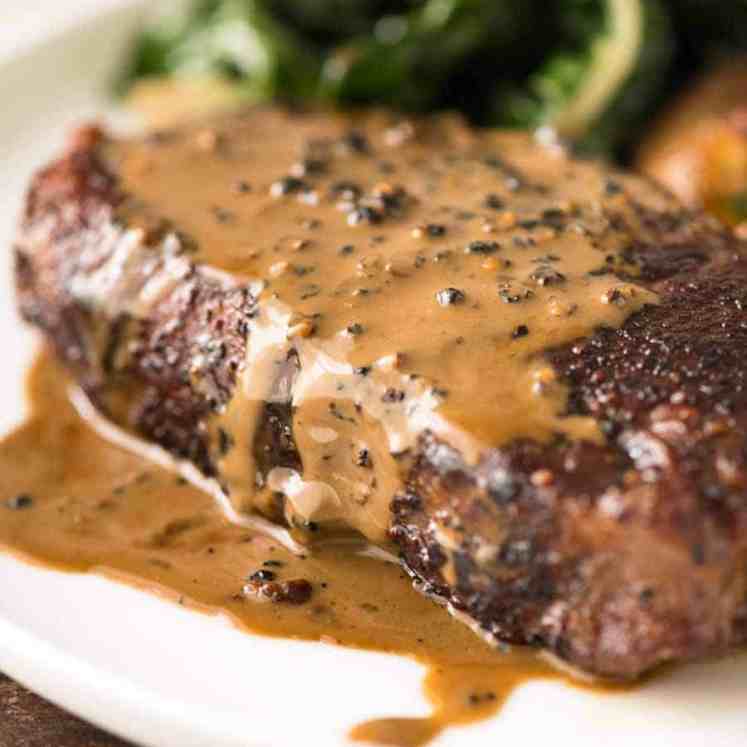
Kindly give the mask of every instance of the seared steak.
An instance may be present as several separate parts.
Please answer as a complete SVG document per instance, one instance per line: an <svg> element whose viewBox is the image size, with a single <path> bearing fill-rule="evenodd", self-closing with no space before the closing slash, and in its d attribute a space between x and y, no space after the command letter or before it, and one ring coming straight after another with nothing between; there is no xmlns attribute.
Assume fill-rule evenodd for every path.
<svg viewBox="0 0 747 747"><path fill-rule="evenodd" d="M663 662L719 652L745 638L747 609L747 264L743 245L714 221L691 212L644 180L570 158L561 148L520 134L474 132L453 118L403 121L387 114L335 115L255 110L214 123L118 142L92 127L78 132L65 155L34 178L15 247L20 312L43 332L97 408L116 424L162 446L215 480L240 510L256 509L303 532L344 524L381 543L393 538L419 588L447 599L499 640L542 647L573 665L603 676L632 678Z"/></svg>

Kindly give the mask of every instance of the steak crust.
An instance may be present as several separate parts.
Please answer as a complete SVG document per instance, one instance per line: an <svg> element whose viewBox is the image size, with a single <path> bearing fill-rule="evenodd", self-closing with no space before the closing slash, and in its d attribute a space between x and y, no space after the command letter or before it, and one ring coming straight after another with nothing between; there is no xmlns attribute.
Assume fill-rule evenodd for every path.
<svg viewBox="0 0 747 747"><path fill-rule="evenodd" d="M76 280L90 276L120 249L124 231L114 214L126 197L99 153L103 133L98 127L87 127L76 133L65 156L39 173L32 182L15 251L16 284L21 317L41 329L59 357L65 361L92 402L107 416L130 423L139 434L161 445L177 457L194 462L208 477L215 474L204 418L228 401L236 380L235 373L245 354L247 320L253 312L254 300L249 287L186 261L174 286L141 316L85 303L73 290ZM152 264L144 266L129 292L135 297L143 291L149 278L164 266L159 240L163 225L150 231L142 232L140 245L126 248L129 253L140 251L152 255ZM125 402L118 402L115 396L125 378L129 391ZM201 356L209 357L197 373L193 362ZM118 406L129 410L124 418L116 418Z"/></svg>
<svg viewBox="0 0 747 747"><path fill-rule="evenodd" d="M548 446L524 441L485 455L476 469L468 467L455 451L425 434L419 459L411 474L408 493L395 501L393 533L413 574L427 582L429 590L467 612L499 640L542 646L575 666L608 677L635 677L665 661L695 658L744 642L747 627L746 580L747 472L746 426L747 264L738 253L700 260L698 269L672 273L652 255L645 258L647 270L661 296L661 303L634 314L620 330L603 329L592 337L546 354L571 386L570 412L595 417L608 437L605 446L559 441Z"/></svg>
<svg viewBox="0 0 747 747"><path fill-rule="evenodd" d="M605 443L578 442L559 436L549 444L523 439L482 453L476 465L431 432L422 432L404 492L393 498L391 536L419 587L448 601L500 641L541 647L572 665L601 676L633 678L664 662L721 652L745 639L747 612L747 264L743 245L717 224L668 200L666 211L653 211L637 201L634 187L626 186L625 202L637 212L638 228L625 226L625 216L608 213L610 222L631 235L623 269L608 270L657 292L661 302L636 312L618 329L600 329L589 337L544 353L569 388L568 414L592 417L605 435ZM204 420L230 400L246 350L247 325L256 308L251 286L179 256L177 279L141 316L131 310L106 313L70 290L121 251L147 257L128 292L136 298L168 257L161 224L143 231L139 245L122 248L124 232L116 213L127 196L100 154L101 133L93 127L80 130L64 157L38 174L32 183L15 250L19 307L24 318L41 329L97 407L115 420L129 422L138 433L197 465L207 476L217 474L212 455L221 451ZM259 438L266 461L299 467L288 409L273 405Z"/></svg>

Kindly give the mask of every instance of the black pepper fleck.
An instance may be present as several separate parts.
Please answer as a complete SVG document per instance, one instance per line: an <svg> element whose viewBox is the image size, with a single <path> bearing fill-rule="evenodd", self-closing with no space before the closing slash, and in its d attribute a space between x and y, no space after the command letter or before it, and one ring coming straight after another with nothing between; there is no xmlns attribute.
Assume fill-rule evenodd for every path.
<svg viewBox="0 0 747 747"><path fill-rule="evenodd" d="M214 216L217 222L224 224L235 220L235 214L228 210L219 206L213 206L213 212Z"/></svg>
<svg viewBox="0 0 747 747"><path fill-rule="evenodd" d="M272 571L263 569L260 569L250 575L248 579L249 581L258 582L267 582L272 581L276 578L276 574Z"/></svg>
<svg viewBox="0 0 747 747"><path fill-rule="evenodd" d="M545 224L557 229L563 228L565 221L565 214L560 208L547 208L542 213L542 220Z"/></svg>
<svg viewBox="0 0 747 747"><path fill-rule="evenodd" d="M536 228L540 225L539 221L535 219L526 219L519 221L518 225L522 228L526 230L532 230Z"/></svg>
<svg viewBox="0 0 747 747"><path fill-rule="evenodd" d="M223 428L218 428L219 446L219 452L221 456L225 456L230 450L234 444L234 440L232 436Z"/></svg>
<svg viewBox="0 0 747 747"><path fill-rule="evenodd" d="M5 503L6 507L11 510L22 510L31 508L33 504L34 500L29 494L21 493L6 500Z"/></svg>
<svg viewBox="0 0 747 747"><path fill-rule="evenodd" d="M544 286L562 284L565 280L565 276L550 266L541 266L531 273L529 278L535 282L540 286Z"/></svg>
<svg viewBox="0 0 747 747"><path fill-rule="evenodd" d="M496 700L496 696L495 693L489 691L482 693L472 693L467 697L471 705L477 705L484 702L491 702Z"/></svg>
<svg viewBox="0 0 747 747"><path fill-rule="evenodd" d="M305 158L291 166L291 172L294 177L299 178L303 176L306 176L323 173L326 169L326 164L322 159Z"/></svg>
<svg viewBox="0 0 747 747"><path fill-rule="evenodd" d="M364 134L357 130L350 130L341 137L339 142L344 148L359 154L363 154L368 153L370 149L368 140Z"/></svg>
<svg viewBox="0 0 747 747"><path fill-rule="evenodd" d="M364 448L365 449L361 449L357 452L355 462L357 466L364 468L370 468L372 464L369 450Z"/></svg>
<svg viewBox="0 0 747 747"><path fill-rule="evenodd" d="M613 179L607 179L604 186L604 190L607 195L610 196L616 195L622 192L622 187L619 182Z"/></svg>
<svg viewBox="0 0 747 747"><path fill-rule="evenodd" d="M288 176L274 182L271 186L270 191L273 196L281 196L307 189L308 185L303 180L296 177Z"/></svg>
<svg viewBox="0 0 747 747"><path fill-rule="evenodd" d="M388 403L401 402L405 399L405 395L404 391L392 388L388 388L382 397L382 401Z"/></svg>
<svg viewBox="0 0 747 747"><path fill-rule="evenodd" d="M437 292L436 295L437 302L442 306L448 306L463 303L466 298L464 292L456 288L448 287Z"/></svg>
<svg viewBox="0 0 747 747"><path fill-rule="evenodd" d="M534 295L532 291L528 289L523 289L515 290L507 288L500 288L498 292L499 298L505 303L513 304L516 303L520 303L521 301L530 299Z"/></svg>
<svg viewBox="0 0 747 747"><path fill-rule="evenodd" d="M485 241L477 240L469 243L464 251L467 253L474 254L487 255L495 253L500 249L500 245L494 241Z"/></svg>
<svg viewBox="0 0 747 747"><path fill-rule="evenodd" d="M352 226L358 225L364 222L371 224L376 224L382 221L382 214L374 208L367 206L358 206L349 212L347 218L348 224Z"/></svg>

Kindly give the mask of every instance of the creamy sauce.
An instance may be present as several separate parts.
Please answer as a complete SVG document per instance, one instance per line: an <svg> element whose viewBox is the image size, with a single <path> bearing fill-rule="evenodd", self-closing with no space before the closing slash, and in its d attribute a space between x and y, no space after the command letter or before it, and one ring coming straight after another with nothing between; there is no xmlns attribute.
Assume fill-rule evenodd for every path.
<svg viewBox="0 0 747 747"><path fill-rule="evenodd" d="M621 268L630 233L615 231L603 209L610 204L635 223L631 206L606 192L608 173L595 164L571 161L556 145L541 146L522 134L478 133L447 117L425 122L396 122L391 115L297 115L270 109L145 139L109 143L104 152L132 198L122 205L119 217L127 228L111 256L72 293L90 304L102 303L108 312L143 316L175 287L189 260L227 285L247 284L259 295L257 314L248 324L246 359L231 401L205 425L209 432L227 434L233 448L212 454L222 483L237 511L275 506L277 493L284 494L286 519L302 527L310 522L351 527L378 544L387 540L390 500L401 486L420 433L428 429L458 448L473 464L485 450L524 437L545 441L560 433L579 441L604 439L592 418L565 416L567 391L541 356L543 351L592 333L599 325L616 326L656 296L633 283L624 283L604 269ZM254 460L253 446L266 401L291 406L293 434L303 471L280 467L263 474ZM196 355L191 376L211 365L209 355ZM664 198L639 184L638 189L652 205ZM160 243L149 251L147 235L155 225Z"/></svg>
<svg viewBox="0 0 747 747"><path fill-rule="evenodd" d="M347 538L323 541L301 556L289 552L271 538L228 522L213 500L172 473L102 439L78 415L68 400L69 382L57 363L45 355L37 361L29 382L31 414L27 422L0 443L0 469L4 477L0 493L0 546L25 558L63 570L99 572L167 596L175 601L209 613L222 613L246 630L267 635L312 640L412 656L426 667L425 692L434 709L431 716L375 720L353 728L352 739L406 747L423 745L446 727L485 718L495 713L516 686L531 678L561 678L561 674L528 652L503 653L490 646L428 599L415 592L399 566L366 556L361 542ZM310 597L302 603L274 602L257 593L251 577L261 570L267 583L281 584L302 579L311 584Z"/></svg>
<svg viewBox="0 0 747 747"><path fill-rule="evenodd" d="M300 116L271 109L156 136L103 144L103 152L130 197L119 207L118 221L84 253L67 291L95 317L145 319L196 270L225 288L247 287L257 299L256 313L247 322L244 358L231 399L203 424L218 446L212 456L219 478L214 485L189 464L178 475L166 458L147 459L130 449L140 382L128 380L127 344L118 349L118 370L99 394L114 422L103 421L47 355L39 359L30 381L32 414L28 422L1 443L0 546L32 560L67 570L102 572L210 613L222 613L251 632L325 642L412 656L427 667L424 689L434 711L426 718L383 718L354 727L352 739L406 747L424 744L446 727L494 715L516 686L531 678L560 678L562 674L531 652L496 650L436 604L416 592L399 565L373 558L361 535L381 546L388 540L390 502L402 485L422 432L431 430L475 464L485 450L524 437L545 441L559 434L590 442L604 439L593 419L565 415L568 391L541 354L605 326L616 327L656 296L632 282L621 282L610 270L636 271L624 258L630 232L616 229L607 209L645 233L629 203L609 187L609 174L594 164L571 161L557 145L540 146L523 134L475 133L449 117L423 122L396 122L389 114ZM287 408L301 466L262 468L256 458L257 434L268 403ZM281 494L289 527L321 524L315 543L305 547L288 540L282 528L261 531L248 515L253 508L272 514ZM210 340L196 342L188 374L198 389L211 365ZM637 182L636 191L649 206L665 208L661 195ZM107 348L106 323L90 330Z"/></svg>

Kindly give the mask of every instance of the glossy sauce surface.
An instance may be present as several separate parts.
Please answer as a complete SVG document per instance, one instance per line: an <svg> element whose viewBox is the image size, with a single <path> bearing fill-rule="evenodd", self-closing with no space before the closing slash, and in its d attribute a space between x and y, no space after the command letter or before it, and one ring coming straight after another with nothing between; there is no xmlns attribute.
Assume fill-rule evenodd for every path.
<svg viewBox="0 0 747 747"><path fill-rule="evenodd" d="M524 134L475 132L449 116L414 122L386 114L304 114L267 109L135 140L110 142L103 151L126 196L118 215L128 232L119 251L73 291L80 298L100 298L110 318L122 313L147 317L149 306L173 288L190 262L232 284L243 283L258 297L256 312L248 324L245 359L232 398L206 426L231 448L212 455L218 473L237 510L267 507L282 493L290 524L327 523L354 528L376 543L386 541L391 499L402 486L420 435L428 429L458 449L473 464L486 450L522 437L546 441L560 433L576 440L603 440L593 418L565 415L567 392L541 353L592 333L599 326L618 326L644 304L657 302L654 294L613 274L622 269L632 278L636 268L624 263L630 233L616 230L606 211L611 205L622 214L631 207L608 188L609 173L595 164L573 161L557 145L540 145ZM293 441L303 467L259 468L253 447L267 402L290 407ZM152 252L133 252L126 241L147 243L148 232L166 238L159 251L171 257L138 293L132 293L133 279L147 275ZM190 377L211 365L209 354L194 359ZM637 187L653 205L664 198L653 189Z"/></svg>
<svg viewBox="0 0 747 747"><path fill-rule="evenodd" d="M101 439L82 421L68 399L69 381L51 358L44 356L37 361L29 383L32 412L27 422L0 443L0 467L3 477L0 499L0 547L34 561L64 570L100 572L153 591L205 612L224 614L250 632L319 641L412 656L426 666L425 691L434 709L428 718L384 718L357 726L351 735L354 739L409 747L424 744L446 727L492 716L516 686L530 678L559 678L560 674L529 652L503 653L487 645L465 625L415 591L398 565L367 557L360 541L339 538L320 543L301 557L291 554L270 538L229 523L212 499L175 475Z"/></svg>

